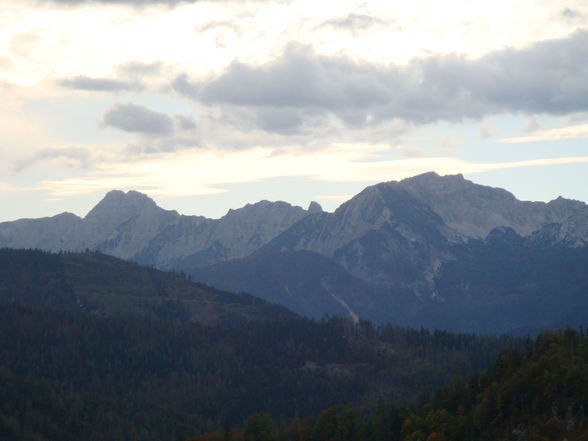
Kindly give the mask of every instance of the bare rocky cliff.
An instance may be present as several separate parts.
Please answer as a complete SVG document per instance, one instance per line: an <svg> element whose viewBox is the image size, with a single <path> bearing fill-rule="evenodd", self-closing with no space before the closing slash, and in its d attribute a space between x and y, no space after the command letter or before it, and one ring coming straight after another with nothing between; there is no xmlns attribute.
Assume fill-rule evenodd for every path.
<svg viewBox="0 0 588 441"><path fill-rule="evenodd" d="M275 237L293 224L307 215L308 211L284 202L263 201L234 210L218 220L195 216L183 216L174 211L165 210L157 206L154 201L144 194L134 191L124 192L115 190L110 192L83 218L66 213L51 218L29 219L0 223L0 246L15 248L37 248L54 251L63 250L96 250L122 258L136 260L167 269L175 262L201 254L202 265L248 255Z"/></svg>

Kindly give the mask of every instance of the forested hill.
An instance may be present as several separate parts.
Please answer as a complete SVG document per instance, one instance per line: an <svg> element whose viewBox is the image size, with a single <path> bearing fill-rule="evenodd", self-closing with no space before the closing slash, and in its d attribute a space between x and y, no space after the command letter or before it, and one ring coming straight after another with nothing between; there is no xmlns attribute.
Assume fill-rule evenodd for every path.
<svg viewBox="0 0 588 441"><path fill-rule="evenodd" d="M392 326L374 327L367 323L356 324L337 318L318 322L300 318L213 326L157 319L109 317L11 305L0 306L0 440L100 441L172 439L224 428L227 424L237 426L252 412L270 413L277 419L311 416L330 406L349 403L375 402L380 396L393 403L409 402L420 393L434 390L458 376L488 366L502 347L522 346L520 339L483 337L404 329Z"/></svg>
<svg viewBox="0 0 588 441"><path fill-rule="evenodd" d="M276 319L295 316L283 306L273 304L249 295L229 293L187 280L182 274L160 271L99 253L64 253L54 254L37 250L0 249L0 303L45 307L79 313L88 313L105 316L137 316L212 324L240 322L256 319Z"/></svg>
<svg viewBox="0 0 588 441"><path fill-rule="evenodd" d="M481 375L474 374L456 381L436 393L433 399L424 402L417 408L400 408L392 403L381 400L376 406L338 406L329 408L312 418L295 418L288 421L279 421L268 414L251 414L240 429L226 430L222 433L209 433L186 439L186 441L248 441L256 440L277 441L487 441L588 441L588 335L568 329L564 331L547 331L539 335L534 342L528 341L528 353L524 355L518 351L506 350L500 353L492 367Z"/></svg>

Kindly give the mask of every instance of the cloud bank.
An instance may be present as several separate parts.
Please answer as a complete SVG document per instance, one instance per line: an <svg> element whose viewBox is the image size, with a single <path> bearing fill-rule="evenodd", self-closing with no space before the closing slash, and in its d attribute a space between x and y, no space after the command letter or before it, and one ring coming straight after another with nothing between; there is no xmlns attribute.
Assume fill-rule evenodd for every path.
<svg viewBox="0 0 588 441"><path fill-rule="evenodd" d="M355 61L344 56L326 56L317 54L307 46L290 45L280 57L270 62L256 66L234 61L222 74L204 81L191 80L188 74L178 75L172 84L174 90L207 106L247 109L255 114L258 127L275 132L300 129L307 124L309 115L316 119L317 115L333 116L347 126L372 125L397 118L416 124L424 124L444 120L453 122L506 113L541 114L561 115L588 110L588 31L578 31L566 38L543 41L522 49L501 49L476 59L455 55L436 55L415 59L406 65L382 66L374 63Z"/></svg>

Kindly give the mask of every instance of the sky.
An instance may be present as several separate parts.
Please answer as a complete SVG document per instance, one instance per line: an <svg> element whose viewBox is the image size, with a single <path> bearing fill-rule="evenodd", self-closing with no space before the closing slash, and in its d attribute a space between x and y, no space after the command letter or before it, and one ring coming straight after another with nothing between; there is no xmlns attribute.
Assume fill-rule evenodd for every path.
<svg viewBox="0 0 588 441"><path fill-rule="evenodd" d="M367 186L434 171L442 175L460 173L476 183L504 188L523 200L548 201L559 196L588 202L588 3L584 0L443 0L402 1L334 0L0 0L0 221L48 216L67 211L83 216L111 189L136 190L147 194L165 209L217 218L231 209L262 200L282 200L305 207L314 199L329 212Z"/></svg>

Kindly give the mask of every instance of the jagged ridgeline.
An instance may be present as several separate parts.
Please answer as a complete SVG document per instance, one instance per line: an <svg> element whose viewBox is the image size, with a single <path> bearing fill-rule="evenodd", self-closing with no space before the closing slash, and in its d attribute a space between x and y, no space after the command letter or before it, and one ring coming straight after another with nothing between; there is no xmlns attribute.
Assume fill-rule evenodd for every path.
<svg viewBox="0 0 588 441"><path fill-rule="evenodd" d="M183 215L158 207L152 199L138 192L111 191L83 218L67 213L52 217L0 223L0 246L16 248L40 248L52 251L90 249L163 269L181 270L199 281L231 292L246 292L287 307L298 314L320 319L325 313L370 321L461 332L533 333L547 328L584 325L583 311L588 310L588 206L583 202L558 198L547 203L518 201L509 191L475 184L460 175L446 176L428 173L411 178L371 185L339 207L334 213L326 213L314 202L306 210L283 202L261 201L227 213L219 219Z"/></svg>

